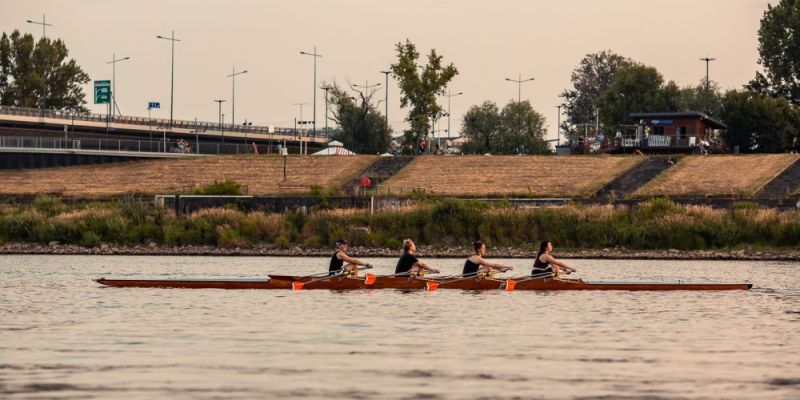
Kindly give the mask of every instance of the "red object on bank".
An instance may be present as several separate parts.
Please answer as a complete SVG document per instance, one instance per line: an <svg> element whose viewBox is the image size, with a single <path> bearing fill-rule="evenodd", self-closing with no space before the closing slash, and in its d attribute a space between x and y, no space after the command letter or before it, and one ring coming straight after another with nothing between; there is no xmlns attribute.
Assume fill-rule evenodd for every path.
<svg viewBox="0 0 800 400"><path fill-rule="evenodd" d="M371 185L371 181L368 176L367 178L366 176L360 179L359 184L362 187L370 187Z"/></svg>

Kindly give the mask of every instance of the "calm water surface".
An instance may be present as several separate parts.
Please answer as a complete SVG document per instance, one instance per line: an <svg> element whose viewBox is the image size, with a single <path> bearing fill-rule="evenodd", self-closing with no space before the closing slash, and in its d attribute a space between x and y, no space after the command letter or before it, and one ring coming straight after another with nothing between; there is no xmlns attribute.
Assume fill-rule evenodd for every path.
<svg viewBox="0 0 800 400"><path fill-rule="evenodd" d="M800 263L574 260L583 279L625 281L751 281L756 287L750 291L714 292L474 292L449 290L406 292L383 290L349 292L108 288L91 282L92 277L262 277L268 272L303 274L318 272L328 260L307 258L57 256L0 256L0 398L103 398L126 399L177 398L356 398L360 399L673 398L800 398ZM447 273L456 273L464 262L458 258L434 260ZM380 274L393 270L394 259L371 259ZM504 260L524 271L529 260Z"/></svg>

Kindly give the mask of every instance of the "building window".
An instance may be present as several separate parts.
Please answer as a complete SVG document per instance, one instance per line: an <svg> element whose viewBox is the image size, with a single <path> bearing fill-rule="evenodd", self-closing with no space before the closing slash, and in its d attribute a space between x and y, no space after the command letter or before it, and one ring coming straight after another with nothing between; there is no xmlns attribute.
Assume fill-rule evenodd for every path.
<svg viewBox="0 0 800 400"><path fill-rule="evenodd" d="M664 127L662 126L655 126L653 132L654 135L664 135Z"/></svg>
<svg viewBox="0 0 800 400"><path fill-rule="evenodd" d="M682 140L685 136L687 132L687 127L685 126L680 126L676 128L676 139L678 140Z"/></svg>

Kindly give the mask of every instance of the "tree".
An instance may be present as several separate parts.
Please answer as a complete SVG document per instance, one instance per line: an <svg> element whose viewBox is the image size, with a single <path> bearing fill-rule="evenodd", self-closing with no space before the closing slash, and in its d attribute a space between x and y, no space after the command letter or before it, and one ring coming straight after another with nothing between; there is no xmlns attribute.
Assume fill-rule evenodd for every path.
<svg viewBox="0 0 800 400"><path fill-rule="evenodd" d="M773 98L762 94L751 92L734 90L726 93L722 100L721 118L729 126L722 134L724 140L729 147L738 146L743 152L778 152L785 151L790 143L790 138L797 134L797 128L800 117L797 111L788 100L782 97Z"/></svg>
<svg viewBox="0 0 800 400"><path fill-rule="evenodd" d="M781 0L776 6L769 5L764 13L758 33L759 39L759 64L763 66L764 73L757 72L755 78L749 83L748 88L753 91L772 96L783 96L796 105L800 105L800 0Z"/></svg>
<svg viewBox="0 0 800 400"><path fill-rule="evenodd" d="M436 100L436 95L444 95L447 85L459 71L452 63L446 66L442 65L442 58L433 48L428 56L428 63L424 66L416 64L420 56L414 44L406 39L406 43L396 43L397 62L391 65L391 70L396 79L398 79L401 92L401 107L411 107L405 121L409 122L411 129L406 134L406 142L415 147L423 137L427 137L431 127L430 119L435 119L442 115L442 109Z"/></svg>
<svg viewBox="0 0 800 400"><path fill-rule="evenodd" d="M354 97L348 92L335 84L327 85L330 89L328 91L331 98L333 119L339 126L339 131L333 134L333 138L343 143L346 148L358 153L381 153L386 151L390 142L390 130L386 123L385 117L380 113L372 102L375 91L365 92L359 92L359 98Z"/></svg>
<svg viewBox="0 0 800 400"><path fill-rule="evenodd" d="M722 106L722 94L719 85L713 81L709 81L709 86L707 90L704 78L697 86L688 86L681 88L677 94L677 101L675 105L675 111L703 111L712 116L716 116L720 113Z"/></svg>
<svg viewBox="0 0 800 400"><path fill-rule="evenodd" d="M609 50L597 53L587 54L581 61L579 65L571 74L571 80L573 87L564 91L560 96L564 99L563 105L566 118L561 126L568 132L575 130L579 124L593 123L595 119L595 113L596 101L606 90L613 80L617 72L621 68L628 67L634 64L633 60L614 53Z"/></svg>
<svg viewBox="0 0 800 400"><path fill-rule="evenodd" d="M500 129L500 123L501 119L498 107L494 102L487 101L480 105L473 106L466 112L463 118L463 134L469 138L470 140L462 145L461 151L466 154L481 154L493 152L498 148L498 137Z"/></svg>
<svg viewBox="0 0 800 400"><path fill-rule="evenodd" d="M545 118L533 109L528 101L519 102L511 101L500 111L496 104L488 100L481 105L471 107L465 115L463 121L463 133L471 139L461 147L464 154L481 154L485 153L506 154L540 154L547 151L547 144L544 140L545 131L544 126Z"/></svg>
<svg viewBox="0 0 800 400"><path fill-rule="evenodd" d="M672 82L663 87L663 77L655 68L639 64L618 69L612 82L596 101L599 112L599 118L606 130L617 130L621 124L630 122L629 114L633 112L665 112L674 111L677 105L678 87Z"/></svg>
<svg viewBox="0 0 800 400"><path fill-rule="evenodd" d="M533 109L529 101L519 102L512 101L504 107L500 115L501 123L499 150L498 152L508 154L540 154L547 151L547 144L544 140L545 133L544 126L545 120L544 116Z"/></svg>
<svg viewBox="0 0 800 400"><path fill-rule="evenodd" d="M68 50L62 41L43 38L34 44L34 40L31 34L21 34L16 30L9 36L4 32L0 38L0 104L8 106L31 107L40 107L42 98L43 84L46 80L46 95L45 108L83 112L87 112L85 96L81 85L89 82L89 76L79 67L74 59L68 59Z"/></svg>

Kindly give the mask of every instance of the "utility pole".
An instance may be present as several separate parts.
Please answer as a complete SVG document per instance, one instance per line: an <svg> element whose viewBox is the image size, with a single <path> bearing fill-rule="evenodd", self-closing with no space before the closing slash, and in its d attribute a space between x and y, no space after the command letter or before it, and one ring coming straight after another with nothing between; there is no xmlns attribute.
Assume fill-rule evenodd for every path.
<svg viewBox="0 0 800 400"><path fill-rule="evenodd" d="M329 91L331 88L327 86L322 86L321 89L325 91L325 136L327 139L328 135L328 126L329 100Z"/></svg>
<svg viewBox="0 0 800 400"><path fill-rule="evenodd" d="M464 94L461 92L454 94L450 94L450 90L448 87L448 94L446 95L448 98L448 112L447 110L448 118L448 123L447 127L448 135L448 139L450 138L451 132L451 98L454 97Z"/></svg>
<svg viewBox="0 0 800 400"><path fill-rule="evenodd" d="M556 130L557 136L557 146L560 146L560 125L561 109L562 105L558 105L556 106L557 110L557 132Z"/></svg>

